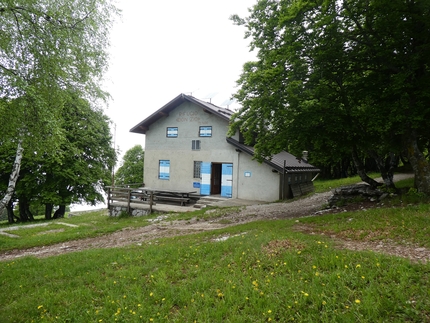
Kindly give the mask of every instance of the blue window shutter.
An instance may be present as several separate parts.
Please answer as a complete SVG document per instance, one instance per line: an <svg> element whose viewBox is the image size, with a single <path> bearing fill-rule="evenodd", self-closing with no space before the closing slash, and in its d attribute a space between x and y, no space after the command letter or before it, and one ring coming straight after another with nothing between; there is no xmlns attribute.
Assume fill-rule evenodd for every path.
<svg viewBox="0 0 430 323"><path fill-rule="evenodd" d="M200 194L203 195L210 195L211 179L211 163L209 162L202 162L201 165L201 177L202 175L200 190Z"/></svg>
<svg viewBox="0 0 430 323"><path fill-rule="evenodd" d="M233 164L222 164L222 168L221 187L221 196L223 197L227 197L231 198L232 196L232 182L233 168Z"/></svg>

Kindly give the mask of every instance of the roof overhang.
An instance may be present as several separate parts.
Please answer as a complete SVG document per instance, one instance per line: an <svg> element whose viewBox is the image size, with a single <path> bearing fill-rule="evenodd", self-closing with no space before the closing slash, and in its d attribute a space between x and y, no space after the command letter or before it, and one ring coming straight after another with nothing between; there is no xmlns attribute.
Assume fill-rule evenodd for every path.
<svg viewBox="0 0 430 323"><path fill-rule="evenodd" d="M231 116L233 112L227 109L219 107L211 103L200 100L189 95L181 94L172 100L156 111L148 117L129 130L130 132L144 134L148 131L151 125L160 119L168 116L176 108L185 102L190 102L202 108L205 112L213 114L225 120L229 121Z"/></svg>
<svg viewBox="0 0 430 323"><path fill-rule="evenodd" d="M285 172L290 173L317 172L321 170L308 163L304 160L296 157L289 153L285 151L274 155L270 159L266 158L262 161L271 167L278 172L281 173ZM238 151L244 152L253 157L255 156L255 152L253 147L243 144L232 138L226 138L227 142L235 146Z"/></svg>

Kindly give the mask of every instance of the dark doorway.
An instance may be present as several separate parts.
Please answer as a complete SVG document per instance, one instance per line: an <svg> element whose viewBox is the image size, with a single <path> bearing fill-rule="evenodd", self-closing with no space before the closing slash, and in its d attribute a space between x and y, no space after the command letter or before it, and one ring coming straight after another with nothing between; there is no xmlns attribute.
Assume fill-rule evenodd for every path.
<svg viewBox="0 0 430 323"><path fill-rule="evenodd" d="M221 177L222 171L221 173L222 165L223 164L217 163L212 163L211 182L211 195L221 194Z"/></svg>

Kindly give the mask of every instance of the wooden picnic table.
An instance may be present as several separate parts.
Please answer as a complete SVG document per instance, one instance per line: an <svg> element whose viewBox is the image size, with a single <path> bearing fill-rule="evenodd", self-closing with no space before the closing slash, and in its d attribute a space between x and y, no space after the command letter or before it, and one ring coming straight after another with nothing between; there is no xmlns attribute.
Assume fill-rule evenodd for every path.
<svg viewBox="0 0 430 323"><path fill-rule="evenodd" d="M152 192L153 198L156 201L161 201L161 200L173 202L180 202L181 206L185 206L186 203L189 203L190 199L190 194L197 193L197 191L183 190L161 189L157 189L146 187L141 187L137 189L140 190L149 196Z"/></svg>

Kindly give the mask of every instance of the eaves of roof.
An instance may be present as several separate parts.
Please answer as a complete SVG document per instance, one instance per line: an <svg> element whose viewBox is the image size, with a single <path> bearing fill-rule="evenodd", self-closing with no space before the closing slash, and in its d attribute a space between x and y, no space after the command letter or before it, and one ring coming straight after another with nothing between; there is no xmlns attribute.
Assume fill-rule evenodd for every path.
<svg viewBox="0 0 430 323"><path fill-rule="evenodd" d="M172 100L145 119L132 128L131 127L130 132L136 133L145 134L151 125L158 120L169 115L174 109L185 102L191 102L198 106L202 108L205 112L213 114L225 120L229 121L233 113L231 110L219 107L211 103L200 100L190 95L180 94Z"/></svg>
<svg viewBox="0 0 430 323"><path fill-rule="evenodd" d="M310 164L302 158L298 158L287 152L283 151L275 155L273 155L271 159L264 159L263 162L270 166L277 171L282 173L285 165L285 171L288 173L311 172L318 172L321 170L316 167ZM226 138L227 142L233 145L239 150L244 152L254 157L255 153L253 147L243 144L232 138Z"/></svg>

